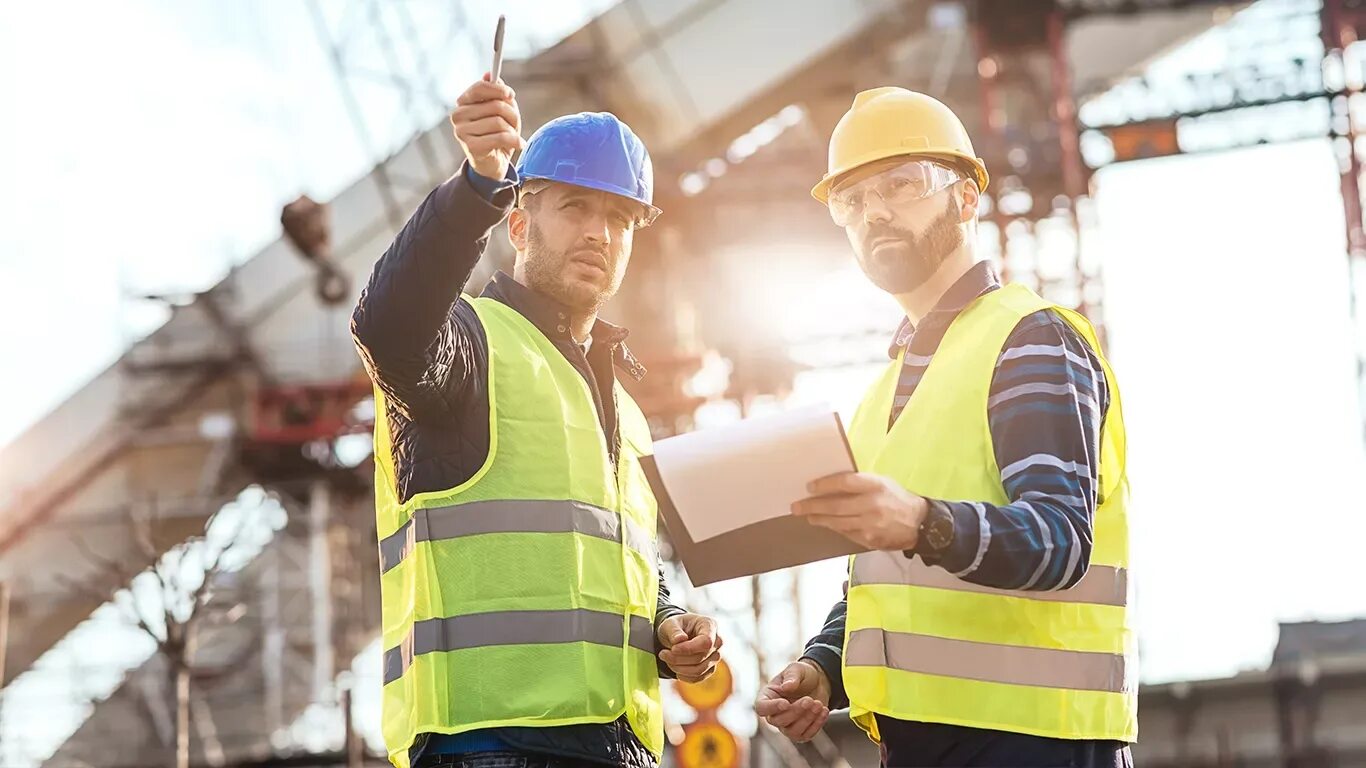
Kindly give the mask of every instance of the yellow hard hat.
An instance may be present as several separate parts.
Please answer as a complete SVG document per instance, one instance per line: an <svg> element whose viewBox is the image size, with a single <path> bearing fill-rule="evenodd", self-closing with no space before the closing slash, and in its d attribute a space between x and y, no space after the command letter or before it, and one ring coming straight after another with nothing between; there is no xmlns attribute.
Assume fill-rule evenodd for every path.
<svg viewBox="0 0 1366 768"><path fill-rule="evenodd" d="M983 160L976 156L964 125L947 106L928 95L893 86L864 90L855 96L854 103L837 124L830 139L828 154L828 172L812 190L812 197L825 204L831 187L844 176L864 165L899 156L909 156L943 160L972 174L980 190L986 190L988 175Z"/></svg>

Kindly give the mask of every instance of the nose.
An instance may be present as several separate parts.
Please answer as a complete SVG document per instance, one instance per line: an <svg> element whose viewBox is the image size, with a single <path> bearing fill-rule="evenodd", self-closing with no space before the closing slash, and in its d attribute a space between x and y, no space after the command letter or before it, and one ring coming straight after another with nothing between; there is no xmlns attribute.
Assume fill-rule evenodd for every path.
<svg viewBox="0 0 1366 768"><path fill-rule="evenodd" d="M862 215L865 222L870 223L886 223L892 220L891 211L879 195L874 190L863 196L863 208Z"/></svg>
<svg viewBox="0 0 1366 768"><path fill-rule="evenodd" d="M611 234L606 215L598 214L589 217L585 223L584 238L587 242L597 245L604 245L611 242Z"/></svg>

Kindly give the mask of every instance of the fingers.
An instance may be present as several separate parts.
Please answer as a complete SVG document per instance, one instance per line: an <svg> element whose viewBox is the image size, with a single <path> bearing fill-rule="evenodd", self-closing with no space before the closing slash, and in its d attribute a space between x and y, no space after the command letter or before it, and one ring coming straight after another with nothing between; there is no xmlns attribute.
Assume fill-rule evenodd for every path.
<svg viewBox="0 0 1366 768"><path fill-rule="evenodd" d="M473 157L479 157L495 151L511 152L525 147L525 141L518 134L507 132L472 138L465 142L469 155Z"/></svg>
<svg viewBox="0 0 1366 768"><path fill-rule="evenodd" d="M792 723L783 729L783 734L795 742L802 742L809 741L823 726L828 718L828 708L813 699L805 698L795 703L793 709L797 714Z"/></svg>
<svg viewBox="0 0 1366 768"><path fill-rule="evenodd" d="M788 710L792 704L778 689L775 685L771 684L764 687L761 691L755 705L756 713L762 717L767 718L777 715Z"/></svg>
<svg viewBox="0 0 1366 768"><path fill-rule="evenodd" d="M874 549L882 549L881 541L865 527L861 518L841 516L812 516L803 518L812 525L821 527L843 536L856 544Z"/></svg>
<svg viewBox="0 0 1366 768"><path fill-rule="evenodd" d="M505 133L516 133L515 129L501 116L492 116L458 126L456 134L459 139L463 140Z"/></svg>
<svg viewBox="0 0 1366 768"><path fill-rule="evenodd" d="M813 714L807 714L801 721L783 729L783 733L792 741L796 743L802 743L811 739L803 734L812 729L817 721L817 716ZM818 725L814 729L819 730Z"/></svg>
<svg viewBox="0 0 1366 768"><path fill-rule="evenodd" d="M495 100L512 101L515 97L515 92L508 86L500 81L495 83L487 80L488 73L485 73L485 78L473 84L457 98L457 105L462 106Z"/></svg>
<svg viewBox="0 0 1366 768"><path fill-rule="evenodd" d="M484 102L458 107L451 112L450 119L452 124L458 132L464 131L470 125L486 118L494 117L501 118L510 130L520 130L521 124L519 111L515 102L501 101Z"/></svg>
<svg viewBox="0 0 1366 768"><path fill-rule="evenodd" d="M794 664L789 664L773 681L783 693L790 696L801 693L801 684L803 677L803 673L801 669Z"/></svg>
<svg viewBox="0 0 1366 768"><path fill-rule="evenodd" d="M689 628L693 636L682 642L676 643L670 648L671 654L686 663L689 657L695 657L693 663L706 657L723 646L722 640L718 636L715 624L710 621L699 621Z"/></svg>
<svg viewBox="0 0 1366 768"><path fill-rule="evenodd" d="M661 622L657 634L661 644L667 649L671 649L678 644L688 639L687 633L683 628L680 618L675 616Z"/></svg>
<svg viewBox="0 0 1366 768"><path fill-rule="evenodd" d="M679 679L685 682L699 682L711 674L720 660L720 652L715 652L698 663L690 664L677 664L666 661Z"/></svg>
<svg viewBox="0 0 1366 768"><path fill-rule="evenodd" d="M675 670L683 666L691 666L704 663L713 657L719 660L721 643L719 641L709 652L704 648L703 652L691 653L682 653L678 650L685 644L677 644L671 649L662 650L659 654L659 658Z"/></svg>
<svg viewBox="0 0 1366 768"><path fill-rule="evenodd" d="M849 472L843 472L817 479L808 484L808 492L813 496L823 496L833 494L852 494L865 493L878 490L882 487L882 481L880 477L869 473Z"/></svg>
<svg viewBox="0 0 1366 768"><path fill-rule="evenodd" d="M801 662L796 662L789 665L780 673L772 678L769 683L762 688L756 704L756 712L763 716L776 715L787 710L795 699L803 694L804 673L800 666L806 666Z"/></svg>
<svg viewBox="0 0 1366 768"><path fill-rule="evenodd" d="M786 710L768 719L769 723L793 740L809 740L824 723L828 715L828 709L817 701L809 697L804 697L792 703Z"/></svg>
<svg viewBox="0 0 1366 768"><path fill-rule="evenodd" d="M755 712L789 738L798 742L810 740L823 726L829 715L829 707L806 693L814 692L818 679L814 667L800 661L789 665L763 688L755 706Z"/></svg>
<svg viewBox="0 0 1366 768"><path fill-rule="evenodd" d="M521 118L513 90L500 82L489 82L486 74L486 78L474 84L461 95L450 117L456 139L461 145L475 170L485 175L501 176L514 152L526 148L526 142L521 136Z"/></svg>
<svg viewBox="0 0 1366 768"><path fill-rule="evenodd" d="M792 513L797 516L809 518L816 517L835 517L839 516L852 517L861 515L867 506L863 501L864 497L858 495L844 494L811 497L792 504Z"/></svg>
<svg viewBox="0 0 1366 768"><path fill-rule="evenodd" d="M669 650L660 651L659 658L671 667L675 672L680 672L685 669L697 668L709 663L719 662L720 656L719 650L705 656L681 656Z"/></svg>
<svg viewBox="0 0 1366 768"><path fill-rule="evenodd" d="M806 520L811 524L826 528L844 534L848 534L857 530L860 524L859 519L842 515L807 515Z"/></svg>
<svg viewBox="0 0 1366 768"><path fill-rule="evenodd" d="M677 679L685 683L694 684L703 682L710 677L715 671L715 664L705 667L705 670L696 674L690 674L686 675L681 673L677 674Z"/></svg>
<svg viewBox="0 0 1366 768"><path fill-rule="evenodd" d="M699 659L704 658L719 646L715 638L707 635L700 635L675 644L670 650L671 654L675 657L684 660L690 658Z"/></svg>
<svg viewBox="0 0 1366 768"><path fill-rule="evenodd" d="M809 665L799 661L789 664L765 686L765 690L772 690L777 695L790 699L807 694L811 686L806 683L814 682L807 677Z"/></svg>
<svg viewBox="0 0 1366 768"><path fill-rule="evenodd" d="M807 711L805 706L800 703L806 699L800 699L796 701L784 701L785 706L772 716L766 718L770 725L784 731L803 718Z"/></svg>

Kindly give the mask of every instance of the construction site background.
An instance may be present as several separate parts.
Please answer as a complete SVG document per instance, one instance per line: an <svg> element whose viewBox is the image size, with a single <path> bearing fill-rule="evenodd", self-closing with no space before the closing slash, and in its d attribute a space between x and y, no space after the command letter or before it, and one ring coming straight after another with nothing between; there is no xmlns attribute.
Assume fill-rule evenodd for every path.
<svg viewBox="0 0 1366 768"><path fill-rule="evenodd" d="M993 178L979 237L1000 271L1096 321L1126 390L1143 681L1136 761L1143 766L1366 766L1366 604L1358 549L1366 536L1366 244L1360 193L1366 5L1358 0L830 0L818 3L722 0L177 2L11 3L0 10L0 100L14 118L0 123L0 539L0 768L169 765L178 751L195 766L380 766L377 560L369 459L373 404L346 323L371 266L425 194L460 165L445 116L456 95L483 72L497 14L509 16L505 80L517 89L527 134L550 117L584 109L612 111L634 127L654 154L660 222L640 234L623 294L603 314L632 329L631 347L651 373L632 390L659 438L801 404L828 403L847 416L884 357L900 309L857 271L844 236L806 192L824 171L826 138L856 91L890 83L936 95L962 115ZM665 568L681 605L720 617L735 687L713 711L692 707L666 685L667 766L874 766L877 748L839 715L811 745L794 745L756 721L751 705L760 684L798 654L840 592L843 564L835 561L694 590L673 560ZM513 256L500 230L467 288L475 291Z"/></svg>

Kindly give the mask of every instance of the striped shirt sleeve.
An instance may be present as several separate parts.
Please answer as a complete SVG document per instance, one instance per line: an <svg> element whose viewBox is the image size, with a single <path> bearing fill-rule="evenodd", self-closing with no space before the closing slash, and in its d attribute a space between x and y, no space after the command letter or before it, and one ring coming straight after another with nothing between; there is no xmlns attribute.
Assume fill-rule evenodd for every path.
<svg viewBox="0 0 1366 768"><path fill-rule="evenodd" d="M831 699L828 706L832 709L840 709L848 707L849 703L842 679L842 660L847 619L847 597L842 597L832 608L820 632L807 643L801 657L815 662L825 674L831 686Z"/></svg>
<svg viewBox="0 0 1366 768"><path fill-rule="evenodd" d="M954 518L954 542L937 558L918 552L928 563L937 564L966 581L996 588L1022 590L1058 590L1076 585L1088 568L1092 543L1092 524L1096 508L1100 429L1110 400L1102 366L1089 345L1072 326L1051 310L1042 310L1023 319L1009 337L998 360L987 408L995 455L1009 504L999 505L974 500L942 501Z"/></svg>

